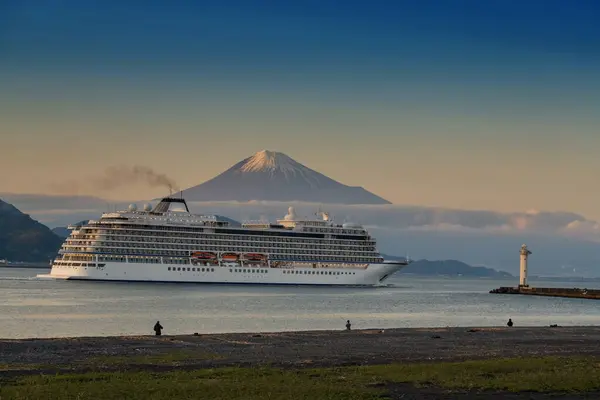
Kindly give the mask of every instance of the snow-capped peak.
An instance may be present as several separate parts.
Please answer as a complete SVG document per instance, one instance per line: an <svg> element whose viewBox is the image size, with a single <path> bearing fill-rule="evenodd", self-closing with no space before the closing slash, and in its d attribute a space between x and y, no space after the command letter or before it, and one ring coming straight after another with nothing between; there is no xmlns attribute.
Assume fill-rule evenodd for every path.
<svg viewBox="0 0 600 400"><path fill-rule="evenodd" d="M302 166L286 155L282 153L267 150L263 150L258 152L248 159L240 168L241 171L246 172L262 172L273 171L278 169L284 172L293 172L302 168Z"/></svg>
<svg viewBox="0 0 600 400"><path fill-rule="evenodd" d="M258 152L248 159L239 167L239 171L245 173L249 172L260 173L266 173L272 177L281 174L289 181L294 178L300 178L306 181L312 186L319 186L320 174L315 172L294 160L285 154L279 152L263 150Z"/></svg>
<svg viewBox="0 0 600 400"><path fill-rule="evenodd" d="M361 188L346 186L294 160L285 154L279 152L263 150L238 162L228 169L217 176L201 184L185 190L186 197L195 201L231 200L242 201L258 200L277 201L307 201L323 203L362 204L385 204L389 202Z"/></svg>

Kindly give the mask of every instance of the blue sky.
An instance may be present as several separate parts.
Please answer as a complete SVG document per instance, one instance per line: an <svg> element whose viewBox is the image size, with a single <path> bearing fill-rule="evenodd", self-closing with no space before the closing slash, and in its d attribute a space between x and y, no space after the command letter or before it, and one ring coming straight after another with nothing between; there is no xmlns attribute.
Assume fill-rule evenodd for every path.
<svg viewBox="0 0 600 400"><path fill-rule="evenodd" d="M532 209L567 210L598 218L599 123L600 85L600 3L593 1L351 1L337 2L213 1L0 1L0 143L5 150L0 166L15 172L0 176L0 191L22 193L43 192L62 179L80 179L99 174L111 164L144 164L171 175L184 187L198 184L262 148L282 151L304 164L346 184L361 185L395 203L513 211ZM155 197L151 189L135 188L135 192L88 193L116 198Z"/></svg>

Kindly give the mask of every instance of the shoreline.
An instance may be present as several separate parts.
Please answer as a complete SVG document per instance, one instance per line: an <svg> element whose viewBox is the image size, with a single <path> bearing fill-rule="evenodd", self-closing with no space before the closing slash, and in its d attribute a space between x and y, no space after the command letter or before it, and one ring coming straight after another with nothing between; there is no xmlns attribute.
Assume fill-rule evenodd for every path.
<svg viewBox="0 0 600 400"><path fill-rule="evenodd" d="M85 369L103 357L120 357L127 367L138 368L141 361L176 354L179 360L172 368L214 368L236 366L272 366L285 368L326 367L385 364L401 362L456 362L470 360L535 356L600 356L600 326L571 326L567 327L480 327L365 329L348 331L319 330L313 331L261 332L149 336L145 335L92 337L0 339L0 358L2 364L18 366L18 370L25 371L32 366L54 366L47 371L67 369L71 371Z"/></svg>
<svg viewBox="0 0 600 400"><path fill-rule="evenodd" d="M209 398L246 399L248 388L254 388L255 398L290 399L295 395L312 399L351 398L362 399L387 398L391 400L448 398L469 400L544 399L548 397L573 400L600 397L600 325L571 327L491 327L370 329L347 331L306 331L206 334L193 335L83 337L32 339L0 339L0 397L16 398L64 397L67 389L71 398L94 399L98 398L121 399L126 392L131 399L162 398ZM213 382L221 382L216 389Z"/></svg>
<svg viewBox="0 0 600 400"><path fill-rule="evenodd" d="M169 330L165 328L159 337L152 334L95 335L71 336L49 336L13 338L0 337L0 342L11 341L33 341L37 340L44 341L77 340L121 340L145 338L150 339L163 339L167 338L181 340L192 337L198 337L241 336L260 337L260 335L270 336L289 335L297 336L302 335L317 335L364 334L385 333L392 334L418 332L457 332L466 331L470 333L479 332L524 331L534 331L550 329L579 330L593 332L597 330L600 335L600 324L598 325L575 325L551 326L547 325L517 326L510 327L498 325L448 326L433 326L390 328L381 328L375 327L346 330L347 329L320 329L277 331L239 331L196 333L185 333L169 334L164 332Z"/></svg>

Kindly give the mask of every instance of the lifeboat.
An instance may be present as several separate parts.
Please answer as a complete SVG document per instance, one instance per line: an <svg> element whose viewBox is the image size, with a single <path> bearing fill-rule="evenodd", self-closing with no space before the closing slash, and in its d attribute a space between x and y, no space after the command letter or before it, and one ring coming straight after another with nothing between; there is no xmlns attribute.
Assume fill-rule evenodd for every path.
<svg viewBox="0 0 600 400"><path fill-rule="evenodd" d="M225 253L221 255L221 257L222 261L229 262L234 262L239 260L239 255L234 253Z"/></svg>
<svg viewBox="0 0 600 400"><path fill-rule="evenodd" d="M248 253L244 255L244 260L251 262L261 262L266 261L266 255L258 253Z"/></svg>
<svg viewBox="0 0 600 400"><path fill-rule="evenodd" d="M194 258L202 260L212 260L216 259L216 254L209 252L195 252L190 255Z"/></svg>

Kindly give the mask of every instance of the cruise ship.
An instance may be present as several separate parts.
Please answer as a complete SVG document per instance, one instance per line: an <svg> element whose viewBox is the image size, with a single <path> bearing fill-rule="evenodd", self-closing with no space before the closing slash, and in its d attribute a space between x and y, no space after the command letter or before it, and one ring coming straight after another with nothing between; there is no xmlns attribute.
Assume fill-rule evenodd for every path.
<svg viewBox="0 0 600 400"><path fill-rule="evenodd" d="M324 211L317 213L315 218L297 218L293 207L288 208L288 215L274 223L258 221L235 224L232 220L215 215L192 215L184 198L166 197L153 208L148 203L140 211L133 203L126 211L104 213L99 220L91 220L79 226L71 226L71 234L65 241L52 265L50 274L37 276L44 278L83 280L248 284L332 285L380 286L390 275L409 264L409 260L385 261L378 252L375 239L362 226L348 223L335 224Z"/></svg>

